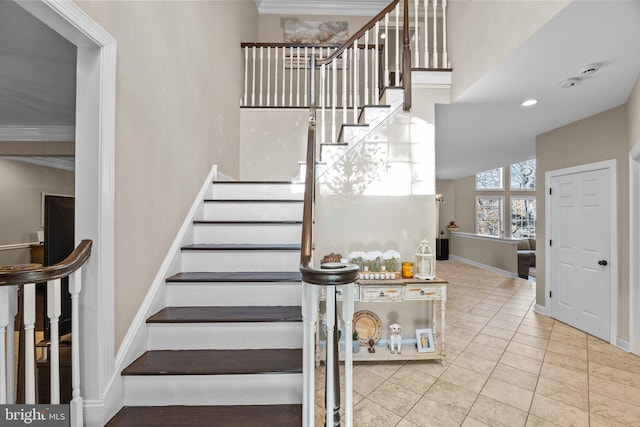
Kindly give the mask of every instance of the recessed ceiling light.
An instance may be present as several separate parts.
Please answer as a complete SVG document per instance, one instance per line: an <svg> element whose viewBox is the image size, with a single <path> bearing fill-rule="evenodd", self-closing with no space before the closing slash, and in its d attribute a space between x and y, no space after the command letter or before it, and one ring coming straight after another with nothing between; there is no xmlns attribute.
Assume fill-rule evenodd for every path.
<svg viewBox="0 0 640 427"><path fill-rule="evenodd" d="M532 106L538 103L538 100L534 99L529 99L524 101L520 104L524 107Z"/></svg>
<svg viewBox="0 0 640 427"><path fill-rule="evenodd" d="M580 84L580 79L576 78L571 78L561 82L560 87L563 88L570 88L576 86Z"/></svg>
<svg viewBox="0 0 640 427"><path fill-rule="evenodd" d="M601 66L601 63L590 63L585 66L580 70L580 74L585 76L593 74L598 71Z"/></svg>

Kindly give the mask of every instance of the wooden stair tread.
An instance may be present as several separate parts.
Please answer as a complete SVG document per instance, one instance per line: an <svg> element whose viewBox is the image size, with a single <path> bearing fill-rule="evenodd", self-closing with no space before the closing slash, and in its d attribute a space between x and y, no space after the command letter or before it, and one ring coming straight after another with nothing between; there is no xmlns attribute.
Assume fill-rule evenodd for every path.
<svg viewBox="0 0 640 427"><path fill-rule="evenodd" d="M185 272L179 273L166 279L166 282L256 282L263 282L267 283L274 282L301 282L302 278L300 271L287 272Z"/></svg>
<svg viewBox="0 0 640 427"><path fill-rule="evenodd" d="M154 350L146 352L130 365L122 371L122 375L223 375L246 374L283 373L302 373L302 349L264 349L252 350L242 349L240 350ZM247 337L247 344L251 345L251 339L259 340L263 338L259 336L254 337Z"/></svg>
<svg viewBox="0 0 640 427"><path fill-rule="evenodd" d="M238 250L245 251L243 250L260 251L298 251L302 248L300 244L256 244L234 243L208 244L210 243L199 243L183 246L181 250L218 250L233 251Z"/></svg>
<svg viewBox="0 0 640 427"><path fill-rule="evenodd" d="M210 307L167 307L147 319L147 323L217 323L240 322L302 322L301 306L218 306Z"/></svg>
<svg viewBox="0 0 640 427"><path fill-rule="evenodd" d="M148 406L124 407L105 425L109 427L160 427L164 426L181 427L209 427L215 425L229 427L298 427L302 425L302 405L295 404L287 405L247 405L225 406Z"/></svg>

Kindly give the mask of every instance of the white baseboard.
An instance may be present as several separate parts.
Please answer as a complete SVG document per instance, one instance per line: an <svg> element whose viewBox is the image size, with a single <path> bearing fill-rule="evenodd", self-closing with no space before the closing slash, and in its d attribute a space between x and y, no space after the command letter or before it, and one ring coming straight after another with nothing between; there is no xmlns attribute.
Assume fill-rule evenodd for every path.
<svg viewBox="0 0 640 427"><path fill-rule="evenodd" d="M450 259L456 260L470 265L490 271L507 276L507 277L516 278L519 276L515 273L488 265L472 260L467 259L456 255L450 255Z"/></svg>
<svg viewBox="0 0 640 427"><path fill-rule="evenodd" d="M617 338L616 341L616 346L625 351L630 352L630 342L626 340L620 339L622 338Z"/></svg>
<svg viewBox="0 0 640 427"><path fill-rule="evenodd" d="M535 304L535 306L534 308L535 312L546 316L549 316L547 309L547 307L539 305L540 304Z"/></svg>

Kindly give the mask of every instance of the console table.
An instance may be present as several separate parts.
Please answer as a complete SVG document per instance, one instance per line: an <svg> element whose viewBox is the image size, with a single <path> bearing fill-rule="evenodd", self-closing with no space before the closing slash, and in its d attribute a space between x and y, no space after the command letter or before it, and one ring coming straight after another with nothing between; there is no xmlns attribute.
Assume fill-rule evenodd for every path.
<svg viewBox="0 0 640 427"><path fill-rule="evenodd" d="M367 345L361 345L359 352L353 354L353 361L382 361L405 360L440 360L444 366L446 353L445 340L445 322L447 287L448 281L438 278L432 280L412 279L406 279L367 280L360 280L353 286L355 302L382 303L402 303L406 301L417 301L421 300L430 302L431 310L431 327L434 337L435 351L419 353L414 345L403 345L402 354L392 354L386 346L375 346L375 353L369 353ZM440 325L435 312L439 305L440 319ZM326 294L321 291L320 300L325 300ZM347 340L347 351L351 351L349 340ZM440 326L440 336L436 338L436 332ZM321 351L315 351L319 361ZM339 290L337 299L342 300ZM341 360L345 356L341 355Z"/></svg>

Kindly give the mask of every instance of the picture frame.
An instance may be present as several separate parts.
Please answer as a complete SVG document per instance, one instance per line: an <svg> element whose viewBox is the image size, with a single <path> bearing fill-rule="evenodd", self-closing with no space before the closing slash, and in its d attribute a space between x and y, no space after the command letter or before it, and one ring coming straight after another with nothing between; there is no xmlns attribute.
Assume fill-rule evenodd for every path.
<svg viewBox="0 0 640 427"><path fill-rule="evenodd" d="M431 328L426 328L424 329L416 329L416 343L417 349L419 353L431 352L435 352L435 345L434 340L433 333Z"/></svg>

